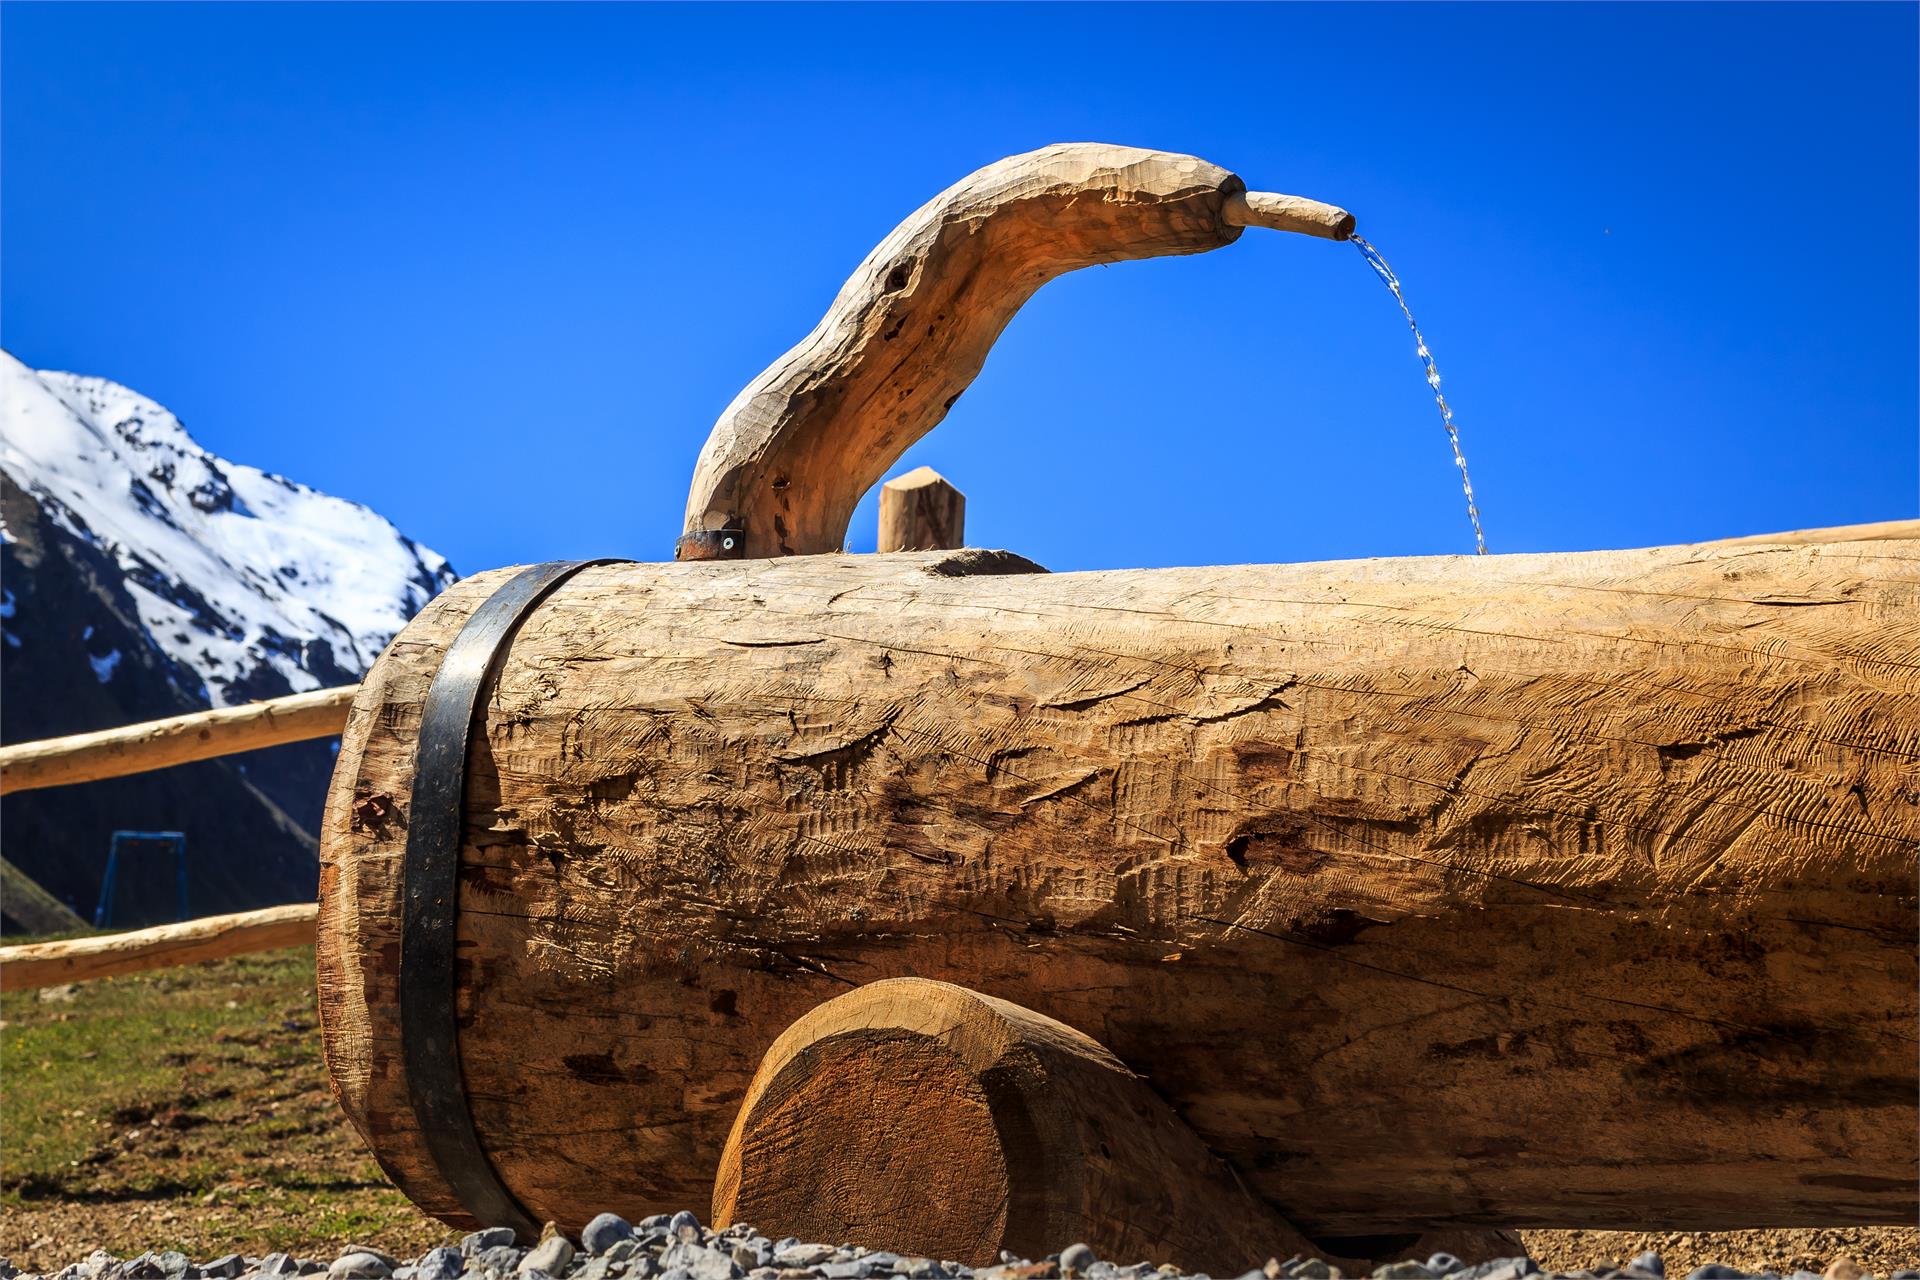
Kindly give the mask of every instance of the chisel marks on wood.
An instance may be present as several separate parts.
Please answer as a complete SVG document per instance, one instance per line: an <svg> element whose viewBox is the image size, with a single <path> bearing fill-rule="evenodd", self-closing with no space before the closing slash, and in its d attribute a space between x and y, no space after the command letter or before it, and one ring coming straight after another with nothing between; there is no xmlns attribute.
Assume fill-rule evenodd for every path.
<svg viewBox="0 0 1920 1280"><path fill-rule="evenodd" d="M1312 1230L1348 1235L1428 1223L1565 1218L1572 1184L1585 1223L1736 1224L1759 1202L1830 1222L1873 1220L1911 1208L1914 1105L1915 748L1920 746L1920 589L1869 541L1714 552L1703 549L985 577L929 575L925 555L592 568L529 617L504 663L471 766L462 902L463 1062L481 1131L516 1195L553 1217L592 1203L634 1216L703 1194L740 1095L771 1035L844 986L907 973L946 978L1097 1032L1262 1193ZM419 703L444 647L500 574L463 582L422 614L374 669L349 722L325 834L320 994L336 1088L393 1177L434 1208L452 1209L413 1137L394 1042L395 909ZM1831 1107L1737 1108L1699 1071L1652 1091L1633 1064L1663 1055L1753 1081L1756 1096L1833 1099ZM1779 1054L1776 1030L1855 1027L1850 1054ZM568 1054L649 1067L581 1094ZM1779 608L1755 599L1843 594L1861 608ZM1840 1175L1885 1178L1903 1194L1825 1186ZM1503 1156L1465 1170L1449 1153L1480 1147ZM558 1152L543 1134L605 1128Z"/></svg>

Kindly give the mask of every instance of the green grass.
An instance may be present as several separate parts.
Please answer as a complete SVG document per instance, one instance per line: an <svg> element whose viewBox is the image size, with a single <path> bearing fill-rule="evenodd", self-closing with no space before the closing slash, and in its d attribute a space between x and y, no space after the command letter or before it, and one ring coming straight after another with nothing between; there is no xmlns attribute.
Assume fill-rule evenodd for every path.
<svg viewBox="0 0 1920 1280"><path fill-rule="evenodd" d="M343 1242L401 1245L409 1255L454 1233L423 1216L389 1185L331 1099L320 1058L311 949L289 950L0 998L0 1253L23 1267L57 1266L99 1246L125 1255L170 1246L194 1256L307 1248L328 1255Z"/></svg>

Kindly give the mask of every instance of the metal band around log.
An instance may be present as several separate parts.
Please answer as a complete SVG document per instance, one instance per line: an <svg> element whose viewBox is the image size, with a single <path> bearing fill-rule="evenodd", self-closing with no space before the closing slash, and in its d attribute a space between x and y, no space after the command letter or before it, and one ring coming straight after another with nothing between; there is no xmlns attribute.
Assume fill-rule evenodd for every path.
<svg viewBox="0 0 1920 1280"><path fill-rule="evenodd" d="M411 1105L424 1143L434 1163L462 1207L485 1226L511 1226L526 1239L538 1235L541 1225L506 1187L479 1141L469 1106L460 1061L455 984L459 869L464 827L464 800L471 729L509 642L524 618L562 582L586 567L622 561L601 559L542 563L516 574L478 607L449 646L426 694L418 738L404 862L404 918L398 982L402 1047Z"/></svg>

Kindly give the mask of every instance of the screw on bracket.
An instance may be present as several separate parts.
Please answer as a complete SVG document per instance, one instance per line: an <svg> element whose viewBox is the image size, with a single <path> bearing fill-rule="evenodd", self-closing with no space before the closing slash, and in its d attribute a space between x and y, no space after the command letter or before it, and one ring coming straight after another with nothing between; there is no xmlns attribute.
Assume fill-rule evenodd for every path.
<svg viewBox="0 0 1920 1280"><path fill-rule="evenodd" d="M676 543L675 559L683 561L744 559L746 554L744 528L730 527L716 530L700 530L683 535Z"/></svg>

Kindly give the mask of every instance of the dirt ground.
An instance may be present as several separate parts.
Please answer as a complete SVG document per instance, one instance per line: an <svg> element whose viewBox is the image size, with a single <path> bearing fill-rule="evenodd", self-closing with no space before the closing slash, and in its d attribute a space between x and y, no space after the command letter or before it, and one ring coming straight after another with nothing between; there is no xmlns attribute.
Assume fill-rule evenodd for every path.
<svg viewBox="0 0 1920 1280"><path fill-rule="evenodd" d="M1694 1268L1713 1261L1751 1272L1771 1271L1784 1276L1801 1269L1821 1273L1834 1259L1850 1258L1883 1280L1896 1270L1920 1268L1920 1230L1912 1227L1855 1227L1775 1229L1689 1233L1667 1232L1644 1233L1585 1230L1542 1230L1521 1232L1531 1254L1544 1268L1563 1270L1626 1262L1647 1249L1661 1253L1671 1280L1679 1280Z"/></svg>
<svg viewBox="0 0 1920 1280"><path fill-rule="evenodd" d="M0 997L0 1253L25 1270L50 1270L102 1247L122 1256L168 1247L202 1260L232 1252L258 1255L277 1250L330 1259L347 1243L370 1244L410 1258L459 1234L421 1214L388 1183L339 1112L325 1083L312 998L312 952L287 951L154 974ZM1645 1249L1660 1251L1674 1280L1707 1261L1749 1269L1822 1271L1836 1257L1849 1257L1880 1276L1920 1264L1920 1228L1895 1227L1644 1234L1591 1231L1527 1231L1522 1237L1543 1267L1567 1270L1625 1261Z"/></svg>

